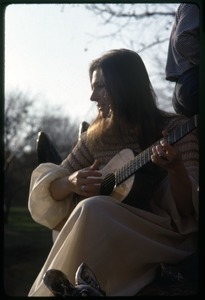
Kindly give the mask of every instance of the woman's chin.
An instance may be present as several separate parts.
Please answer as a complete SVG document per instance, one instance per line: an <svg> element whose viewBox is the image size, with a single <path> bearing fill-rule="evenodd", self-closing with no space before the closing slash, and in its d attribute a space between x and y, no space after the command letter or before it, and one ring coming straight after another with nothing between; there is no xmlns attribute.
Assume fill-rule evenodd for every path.
<svg viewBox="0 0 205 300"><path fill-rule="evenodd" d="M100 109L99 113L102 118L107 118L108 116L108 112L102 111Z"/></svg>

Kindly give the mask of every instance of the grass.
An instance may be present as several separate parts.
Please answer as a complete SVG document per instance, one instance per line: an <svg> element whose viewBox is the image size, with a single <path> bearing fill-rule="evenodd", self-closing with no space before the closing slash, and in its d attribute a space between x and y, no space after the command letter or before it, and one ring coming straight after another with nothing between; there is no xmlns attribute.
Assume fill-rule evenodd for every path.
<svg viewBox="0 0 205 300"><path fill-rule="evenodd" d="M21 207L16 207L11 209L9 217L9 223L4 226L4 294L7 296L26 297L47 256L52 245L52 235L50 230L38 224L33 221L27 208Z"/></svg>

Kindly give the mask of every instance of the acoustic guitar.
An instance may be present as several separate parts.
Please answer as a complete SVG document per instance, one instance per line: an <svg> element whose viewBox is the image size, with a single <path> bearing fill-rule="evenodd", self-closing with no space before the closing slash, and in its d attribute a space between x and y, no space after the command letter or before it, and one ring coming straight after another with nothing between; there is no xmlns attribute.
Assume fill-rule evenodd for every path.
<svg viewBox="0 0 205 300"><path fill-rule="evenodd" d="M111 159L109 163L100 170L102 173L103 181L101 185L100 195L109 195L120 201L125 200L132 188L135 180L135 176L136 172L146 165L151 161L152 147L160 143L161 140L166 140L169 144L173 145L182 138L193 130L198 126L198 115L195 115L187 121L177 128L172 131L166 136L162 138L140 153L136 157L131 149L125 149L121 151ZM149 189L149 187L146 188Z"/></svg>

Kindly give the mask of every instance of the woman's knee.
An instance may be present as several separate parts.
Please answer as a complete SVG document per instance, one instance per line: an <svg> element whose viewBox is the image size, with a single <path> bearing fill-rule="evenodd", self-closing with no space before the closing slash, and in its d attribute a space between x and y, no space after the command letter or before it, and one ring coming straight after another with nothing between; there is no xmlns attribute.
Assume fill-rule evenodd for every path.
<svg viewBox="0 0 205 300"><path fill-rule="evenodd" d="M116 203L116 200L109 196L92 196L94 197L87 198L78 203L79 208L80 206L84 208L85 209L91 209L89 208L95 209L96 212L97 210L101 208L108 205L113 205L113 203Z"/></svg>

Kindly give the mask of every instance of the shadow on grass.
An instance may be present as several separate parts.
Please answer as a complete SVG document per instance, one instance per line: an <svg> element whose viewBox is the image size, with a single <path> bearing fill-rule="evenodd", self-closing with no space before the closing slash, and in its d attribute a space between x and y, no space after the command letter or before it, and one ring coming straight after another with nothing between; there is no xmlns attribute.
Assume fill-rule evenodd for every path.
<svg viewBox="0 0 205 300"><path fill-rule="evenodd" d="M29 291L43 264L52 246L52 237L51 230L39 225L33 221L27 208L18 207L20 208L13 208L10 214L9 223L4 226L4 294L7 296L14 296L18 297L27 296Z"/></svg>

